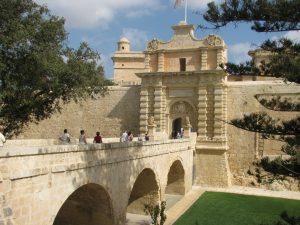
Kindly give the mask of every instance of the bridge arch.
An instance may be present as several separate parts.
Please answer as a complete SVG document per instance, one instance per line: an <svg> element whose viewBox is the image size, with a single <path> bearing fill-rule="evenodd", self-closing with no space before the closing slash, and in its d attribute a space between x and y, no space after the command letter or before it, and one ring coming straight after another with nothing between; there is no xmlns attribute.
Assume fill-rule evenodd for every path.
<svg viewBox="0 0 300 225"><path fill-rule="evenodd" d="M102 186L93 183L89 183L80 187L76 190L68 197L59 210L54 220L53 225L64 225L68 224L77 225L87 224L92 225L100 225L115 224L114 219L112 202L110 197L106 190Z"/></svg>
<svg viewBox="0 0 300 225"><path fill-rule="evenodd" d="M130 196L128 201L127 212L129 213L140 214L144 214L144 205L146 204L155 203L159 202L160 198L160 188L156 173L151 169L149 168L144 168L139 174L135 180L135 181L131 190Z"/></svg>
<svg viewBox="0 0 300 225"><path fill-rule="evenodd" d="M167 183L165 191L165 194L171 194L180 195L184 195L185 193L185 171L181 160L177 158L177 159L174 160L169 168L170 168L167 177Z"/></svg>

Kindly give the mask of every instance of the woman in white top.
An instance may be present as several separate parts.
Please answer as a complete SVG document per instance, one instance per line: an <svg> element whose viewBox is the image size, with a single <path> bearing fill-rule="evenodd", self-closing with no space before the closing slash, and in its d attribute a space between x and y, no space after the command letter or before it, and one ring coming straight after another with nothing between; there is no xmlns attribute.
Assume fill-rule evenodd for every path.
<svg viewBox="0 0 300 225"><path fill-rule="evenodd" d="M87 143L85 135L85 131L83 130L81 130L80 133L79 140L79 144L87 144Z"/></svg>

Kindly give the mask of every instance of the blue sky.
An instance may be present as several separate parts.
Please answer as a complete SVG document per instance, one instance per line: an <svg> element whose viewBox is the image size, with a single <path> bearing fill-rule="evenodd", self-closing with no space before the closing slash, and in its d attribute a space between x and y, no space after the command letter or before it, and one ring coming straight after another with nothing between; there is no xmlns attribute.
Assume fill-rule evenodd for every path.
<svg viewBox="0 0 300 225"><path fill-rule="evenodd" d="M174 9L174 0L35 0L40 4L46 4L53 14L66 18L66 29L69 34L69 45L72 47L78 47L80 42L87 41L93 49L99 51L101 55L106 77L112 79L113 77L113 65L110 58L116 49L118 40L122 37L126 37L131 41L131 51L144 51L147 41L156 38L165 41L169 40L173 34L171 27L184 19L184 7ZM300 41L300 32L273 33L269 34L253 32L250 28L251 24L239 24L237 27L230 25L218 30L203 30L197 29L195 33L196 37L202 38L209 34L216 34L221 36L225 41L229 50L229 61L234 62L241 62L249 59L247 52L252 48L256 48L259 43L268 38L277 38L282 36L286 36ZM195 12L205 12L207 2L212 0L188 0L188 23L196 25L205 24L203 17ZM221 0L215 1L220 2Z"/></svg>

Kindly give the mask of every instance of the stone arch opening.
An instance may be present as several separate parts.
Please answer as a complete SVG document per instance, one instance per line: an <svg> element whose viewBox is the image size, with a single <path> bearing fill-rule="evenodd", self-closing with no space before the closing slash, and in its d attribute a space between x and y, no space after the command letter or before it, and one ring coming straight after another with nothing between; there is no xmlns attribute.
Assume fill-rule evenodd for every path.
<svg viewBox="0 0 300 225"><path fill-rule="evenodd" d="M172 165L169 170L167 184L165 193L171 195L184 195L185 193L185 181L184 183L185 174L184 169L180 160L176 160Z"/></svg>
<svg viewBox="0 0 300 225"><path fill-rule="evenodd" d="M147 204L155 204L160 201L159 200L159 188L158 183L157 183L155 174L152 170L147 168L142 171L137 178L132 189L129 200L128 199L127 213L141 214L145 214L144 211L144 205Z"/></svg>
<svg viewBox="0 0 300 225"><path fill-rule="evenodd" d="M177 135L178 132L181 132L181 128L183 128L182 118L180 117L181 118L177 118L173 120L172 125L172 138L174 138L175 139Z"/></svg>
<svg viewBox="0 0 300 225"><path fill-rule="evenodd" d="M75 191L69 196L62 206L57 214L55 219L53 225L81 225L85 224L92 225L113 225L114 221L113 210L110 197L104 188L99 185L95 184L86 184Z"/></svg>
<svg viewBox="0 0 300 225"><path fill-rule="evenodd" d="M198 128L198 118L197 113L195 108L192 104L191 102L185 100L181 100L179 101L174 101L170 103L168 108L169 112L168 117L167 115L168 127L168 132L169 136L174 138L174 133L174 129L178 129L175 132L180 131L181 128L186 129L187 129L187 125L192 131L196 131ZM178 127L174 127L174 123L179 125L179 119L178 121L176 120L180 118L181 120L181 126L178 125Z"/></svg>

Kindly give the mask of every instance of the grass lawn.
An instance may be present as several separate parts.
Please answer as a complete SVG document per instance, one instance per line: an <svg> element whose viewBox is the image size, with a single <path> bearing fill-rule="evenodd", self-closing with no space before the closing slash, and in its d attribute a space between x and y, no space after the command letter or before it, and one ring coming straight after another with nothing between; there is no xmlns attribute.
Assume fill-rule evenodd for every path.
<svg viewBox="0 0 300 225"><path fill-rule="evenodd" d="M192 206L187 212L178 219L174 225L253 225L268 224L273 225L280 220L280 215L285 209L289 215L300 216L300 201L266 197L252 196L226 193L212 192L205 192Z"/></svg>

